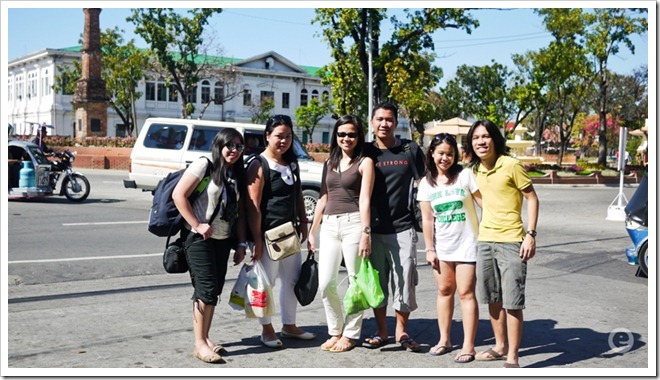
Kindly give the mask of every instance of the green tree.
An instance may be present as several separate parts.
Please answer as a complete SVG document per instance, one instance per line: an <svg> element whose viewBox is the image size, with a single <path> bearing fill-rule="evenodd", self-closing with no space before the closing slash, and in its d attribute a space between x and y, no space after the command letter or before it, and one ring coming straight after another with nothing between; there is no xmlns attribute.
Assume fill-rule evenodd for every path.
<svg viewBox="0 0 660 380"><path fill-rule="evenodd" d="M309 137L309 143L313 143L313 133L320 120L326 115L333 112L333 107L331 102L324 95L323 99L314 98L310 100L308 106L301 106L297 108L295 114L298 127L303 128Z"/></svg>
<svg viewBox="0 0 660 380"><path fill-rule="evenodd" d="M124 30L114 29L108 29L101 36L101 43L103 50L103 69L106 86L112 106L127 128L128 135L132 136L136 126L136 114L135 101L141 97L143 93L136 91L139 81L144 78L144 69L147 65L149 60L148 53L136 48L132 39L124 46L122 34Z"/></svg>
<svg viewBox="0 0 660 380"><path fill-rule="evenodd" d="M106 84L107 96L115 112L122 120L128 131L128 135L132 136L136 126L135 101L141 97L142 93L136 90L139 82L144 76L144 69L147 65L149 58L147 53L135 47L133 39L124 44L123 31L117 27L113 29L108 28L101 35L102 63L102 77ZM78 81L81 77L81 61L73 61L73 67L67 66L58 66L53 88L57 92L65 94L73 94ZM78 42L82 44L82 39Z"/></svg>
<svg viewBox="0 0 660 380"><path fill-rule="evenodd" d="M158 63L153 69L157 71L162 68L169 76L181 102L181 117L186 118L196 110L192 100L192 93L196 88L202 74L209 66L217 66L219 62L214 62L207 53L203 41L204 28L212 15L223 12L221 8L198 8L187 11L190 17L185 17L171 8L138 8L132 10L132 15L126 19L136 26L135 33L141 36L150 47Z"/></svg>
<svg viewBox="0 0 660 380"><path fill-rule="evenodd" d="M489 66L474 66L462 65L457 69L455 78L451 79L441 92L448 98L455 99L455 102L461 105L460 111L465 117L472 116L478 119L488 119L500 126L504 126L513 112L513 107L508 86L512 74L504 65L494 62Z"/></svg>
<svg viewBox="0 0 660 380"><path fill-rule="evenodd" d="M469 15L466 9L448 8L426 8L419 10L404 10L406 20L401 21L395 16L390 17L392 32L388 40L381 44L382 22L387 18L387 10L380 8L319 8L312 22L321 25L323 38L330 46L334 62L324 67L323 82L332 87L336 112L340 114L352 113L368 120L369 112L368 107L369 60L371 55L372 68L373 104L386 100L396 103L403 109L418 132L423 132L423 123L429 116L432 105L428 104L430 91L437 83L441 75L441 70L431 64L435 60L434 45L431 35L435 30L450 28L463 29L470 33L473 28L478 26L478 22Z"/></svg>
<svg viewBox="0 0 660 380"><path fill-rule="evenodd" d="M273 98L264 98L259 102L255 103L253 102L250 108L250 112L252 113L251 121L255 124L265 124L271 115L270 116L270 112L274 109L275 105Z"/></svg>
<svg viewBox="0 0 660 380"><path fill-rule="evenodd" d="M586 51L580 42L579 35L585 26L585 20L582 9L560 8L549 8L536 11L543 17L546 28L554 37L547 48L542 49L539 58L545 66L547 83L546 93L550 111L547 115L552 125L557 127L560 142L557 163L561 165L564 154L572 134L573 127L578 114L587 110L587 106L583 99L588 98L594 76L588 58Z"/></svg>
<svg viewBox="0 0 660 380"><path fill-rule="evenodd" d="M607 114L612 111L608 103L608 87L610 83L608 64L609 58L619 53L623 45L634 55L635 47L629 36L648 32L647 10L643 8L596 8L593 12L586 15L587 22L590 27L585 31L586 45L595 62L595 71L598 76L597 84L599 91L598 102L596 108L600 119L599 138L598 163L606 166L607 152Z"/></svg>

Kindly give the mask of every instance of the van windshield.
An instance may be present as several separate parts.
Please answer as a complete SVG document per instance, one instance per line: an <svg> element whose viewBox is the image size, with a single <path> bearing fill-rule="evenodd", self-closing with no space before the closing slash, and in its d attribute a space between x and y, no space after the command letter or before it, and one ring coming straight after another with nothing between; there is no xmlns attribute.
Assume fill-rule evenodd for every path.
<svg viewBox="0 0 660 380"><path fill-rule="evenodd" d="M313 161L313 159L308 153L302 144L299 140L297 136L294 135L294 139L293 143L294 151L296 155L298 160L309 161Z"/></svg>

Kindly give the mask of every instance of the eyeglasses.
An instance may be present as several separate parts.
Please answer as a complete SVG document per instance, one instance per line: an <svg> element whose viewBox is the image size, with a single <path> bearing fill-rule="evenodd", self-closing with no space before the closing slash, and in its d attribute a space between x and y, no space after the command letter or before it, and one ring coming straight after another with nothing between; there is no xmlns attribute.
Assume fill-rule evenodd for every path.
<svg viewBox="0 0 660 380"><path fill-rule="evenodd" d="M441 141L446 139L447 140L453 141L455 142L456 140L454 135L447 133L439 133L441 134L437 134L434 138Z"/></svg>
<svg viewBox="0 0 660 380"><path fill-rule="evenodd" d="M357 138L358 134L354 132L347 133L345 132L338 132L337 135L338 138L343 138L347 137L352 138Z"/></svg>
<svg viewBox="0 0 660 380"><path fill-rule="evenodd" d="M240 143L235 143L232 141L228 141L224 146L229 150L236 150L241 153L244 151L245 147L245 145Z"/></svg>
<svg viewBox="0 0 660 380"><path fill-rule="evenodd" d="M286 115L276 115L272 116L268 119L267 124L271 125L276 124L280 124L282 123L291 125L292 121L290 117Z"/></svg>

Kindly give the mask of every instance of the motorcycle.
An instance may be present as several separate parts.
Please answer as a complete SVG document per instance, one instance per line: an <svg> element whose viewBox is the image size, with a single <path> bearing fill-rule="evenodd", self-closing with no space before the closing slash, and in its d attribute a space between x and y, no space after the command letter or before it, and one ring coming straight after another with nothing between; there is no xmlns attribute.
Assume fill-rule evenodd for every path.
<svg viewBox="0 0 660 380"><path fill-rule="evenodd" d="M21 199L59 195L63 195L71 202L81 202L88 198L91 189L89 181L82 173L74 171L72 165L75 159L75 153L68 150L50 154L57 160L49 161L43 151L36 145L29 142L18 140L11 140L9 144L9 199ZM28 174L31 168L34 172L33 177L34 183L29 183ZM30 161L31 165L26 166L22 163Z"/></svg>

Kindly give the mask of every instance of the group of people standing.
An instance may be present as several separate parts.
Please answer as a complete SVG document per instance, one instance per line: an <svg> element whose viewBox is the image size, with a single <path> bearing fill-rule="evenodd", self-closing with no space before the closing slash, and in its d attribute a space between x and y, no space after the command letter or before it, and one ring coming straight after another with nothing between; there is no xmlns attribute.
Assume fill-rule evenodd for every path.
<svg viewBox="0 0 660 380"><path fill-rule="evenodd" d="M267 255L262 237L262 232L292 220L309 251L319 256L319 290L325 310L329 337L320 347L325 351L344 352L354 349L362 335L363 311L344 316L338 289L338 272L342 261L349 275L356 274L367 259L378 272L384 299L373 311L378 330L363 339L362 346L373 349L387 345L389 337L386 321L387 307L391 294L396 322L394 340L408 351L419 351L422 347L408 333L409 314L417 308L417 232L414 226L413 197L415 186L422 215L427 262L431 265L438 288L437 305L440 340L429 352L434 355L446 354L454 349L450 335L454 298L457 291L460 299L464 331L463 345L455 360L458 364L476 360L506 360L505 367L517 367L523 319L526 262L534 256L538 200L531 182L522 165L505 154L505 140L496 126L487 120L476 121L470 129L465 154L470 158L469 170L460 165L458 144L452 135L436 135L424 153L416 143L394 136L399 114L395 105L385 102L374 107L370 121L376 141L367 144L362 120L352 115L345 115L336 122L331 137L329 158L324 165L320 197L311 223L306 218L298 167L292 145L293 125L289 116L275 115L267 121L264 134L266 146L261 158L244 168L242 153L245 147L242 135L229 127L217 134L212 145L212 175L205 196L199 196L192 204L187 200L204 176L207 160L203 158L194 162L178 184L173 197L190 233L185 244L193 288L193 322L195 337L194 356L205 362L220 362L223 347L210 339L209 334L213 313L224 284L233 231L240 241L232 259L235 265L243 261L250 239L253 261L261 261L271 283L280 278L281 337L308 340L317 338L314 333L304 331L296 325L297 300L293 290L299 276L302 261L300 253L275 262ZM478 320L477 293L481 303L487 303L496 341L493 347L477 355L474 344ZM272 348L283 348L270 317L260 318L262 344ZM523 196L527 202L527 230L523 228L521 214ZM479 222L475 203L482 208L482 218Z"/></svg>

